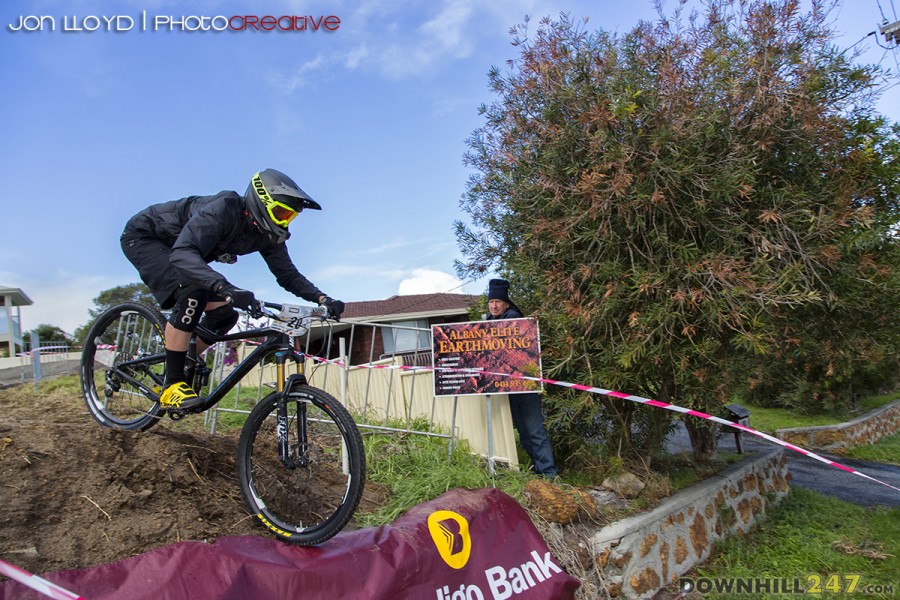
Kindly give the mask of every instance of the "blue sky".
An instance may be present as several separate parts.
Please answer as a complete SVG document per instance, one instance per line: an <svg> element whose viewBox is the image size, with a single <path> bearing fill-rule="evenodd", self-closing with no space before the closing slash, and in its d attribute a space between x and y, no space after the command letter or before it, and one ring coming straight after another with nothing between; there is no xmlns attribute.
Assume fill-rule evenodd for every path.
<svg viewBox="0 0 900 600"><path fill-rule="evenodd" d="M128 217L149 204L228 189L243 192L254 172L271 166L287 172L325 209L305 213L293 223L289 249L299 269L329 295L348 301L383 299L398 294L440 291L483 293L487 281L459 282L453 274L452 261L459 256L451 224L464 216L457 205L469 174L462 163L466 138L483 123L476 108L492 99L487 87L487 70L517 56L507 31L530 14L534 20L563 11L589 19L589 27L623 32L656 14L650 0L435 0L331 1L274 0L266 2L135 0L4 0L0 5L0 130L3 140L0 180L5 181L0 258L0 285L22 288L35 303L21 311L25 330L47 322L70 332L88 320L87 312L99 291L139 280L120 250L117 240ZM234 16L338 16L341 25L334 31L170 31L152 26L156 18L208 17L215 26ZM883 16L896 21L891 0L846 0L834 23L847 47L877 28ZM291 301L291 296L279 288L258 256L245 256L234 266L215 265L230 281L270 300ZM859 44L865 59L897 70L898 52L882 50L871 36ZM55 30L15 31L22 17L53 17ZM900 97L896 88L885 95L878 108L890 118L900 121ZM86 31L105 17L119 16L121 31ZM677 3L662 2L667 12Z"/></svg>

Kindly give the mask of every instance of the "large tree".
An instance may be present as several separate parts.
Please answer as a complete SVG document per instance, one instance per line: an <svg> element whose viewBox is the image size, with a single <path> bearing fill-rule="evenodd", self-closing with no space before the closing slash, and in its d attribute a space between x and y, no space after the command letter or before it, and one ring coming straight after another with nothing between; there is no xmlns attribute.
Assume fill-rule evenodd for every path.
<svg viewBox="0 0 900 600"><path fill-rule="evenodd" d="M827 7L816 1L806 13L795 0L756 1L708 0L702 12L641 23L624 36L589 29L563 15L556 21L545 19L533 34L526 23L515 30L518 57L488 75L497 100L481 108L486 123L471 136L465 162L475 170L461 203L472 224L457 223L457 238L466 260L457 266L464 276L498 269L529 293L527 303L541 314L545 363L558 374L711 412L767 375L766 370L813 335L804 319L817 318L817 326L871 308L882 316L892 314L863 298L898 296L896 238L889 229L897 224L898 132L872 111L881 75L878 66L861 66L833 44ZM615 401L570 396L566 415L581 414L590 424L600 411L618 434L615 446L627 448L638 430L657 445L668 418ZM707 422L686 419L696 456L707 459L715 450L714 431ZM860 336L876 347L887 343L867 334Z"/></svg>
<svg viewBox="0 0 900 600"><path fill-rule="evenodd" d="M33 330L36 331L39 341L43 345L47 345L48 343L68 345L72 345L74 341L70 335L59 327L51 324L41 324ZM23 332L23 339L26 344L31 344L31 331Z"/></svg>
<svg viewBox="0 0 900 600"><path fill-rule="evenodd" d="M78 342L82 342L94 320L107 309L124 302L133 302L142 303L152 307L158 307L156 301L148 287L142 283L131 283L102 291L93 301L95 307L88 310L90 321L77 329L74 335Z"/></svg>

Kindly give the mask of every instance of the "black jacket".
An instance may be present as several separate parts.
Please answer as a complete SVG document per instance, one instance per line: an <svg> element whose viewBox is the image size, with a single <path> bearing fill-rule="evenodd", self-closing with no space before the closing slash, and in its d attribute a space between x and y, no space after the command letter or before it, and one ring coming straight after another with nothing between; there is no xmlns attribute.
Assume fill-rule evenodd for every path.
<svg viewBox="0 0 900 600"><path fill-rule="evenodd" d="M182 280L201 285L210 290L227 281L225 277L210 267L209 263L226 254L238 256L259 252L280 286L293 294L311 302L316 302L323 293L299 272L293 263L284 244L273 243L256 227L244 204L244 199L234 191L224 191L212 196L193 196L148 207L130 219L125 232L154 236L172 249L168 260Z"/></svg>
<svg viewBox="0 0 900 600"><path fill-rule="evenodd" d="M489 312L486 319L487 320L498 320L511 319L522 318L523 316L519 308L514 304L510 304L509 308L501 315L497 317L493 317Z"/></svg>

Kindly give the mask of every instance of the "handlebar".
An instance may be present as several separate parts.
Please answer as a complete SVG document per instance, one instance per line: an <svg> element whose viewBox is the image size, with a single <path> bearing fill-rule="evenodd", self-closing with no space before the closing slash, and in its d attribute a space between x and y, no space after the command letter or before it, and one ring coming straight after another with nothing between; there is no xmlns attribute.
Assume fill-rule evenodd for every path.
<svg viewBox="0 0 900 600"><path fill-rule="evenodd" d="M291 328L300 327L306 321L316 319L323 321L329 319L336 320L327 307L323 305L313 307L279 303L257 300L255 309L248 311L251 316L255 318L267 317L286 324Z"/></svg>

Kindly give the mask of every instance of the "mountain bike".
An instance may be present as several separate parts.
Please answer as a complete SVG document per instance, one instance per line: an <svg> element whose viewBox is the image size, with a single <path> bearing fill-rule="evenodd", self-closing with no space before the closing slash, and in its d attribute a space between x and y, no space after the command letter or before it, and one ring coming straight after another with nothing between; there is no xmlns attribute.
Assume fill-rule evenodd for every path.
<svg viewBox="0 0 900 600"><path fill-rule="evenodd" d="M260 301L250 315L269 318L267 326L221 335L199 328L191 338L185 371L190 385L199 393L209 380L210 370L196 351L196 333L215 343L256 338L263 339L193 410L161 408L159 401L165 376L164 318L160 312L143 304L127 302L111 307L98 317L86 337L80 370L83 395L90 414L99 424L110 428L145 431L167 415L176 421L191 413L200 413L214 407L250 370L268 360L274 360L276 368L275 390L255 405L242 428L237 449L237 472L243 499L253 515L279 539L307 547L324 542L342 530L354 514L364 489L365 458L361 435L349 411L330 394L309 385L301 369L306 357L295 349L292 339L307 332L314 318L324 322L326 309ZM287 360L297 363L297 373L286 375Z"/></svg>

